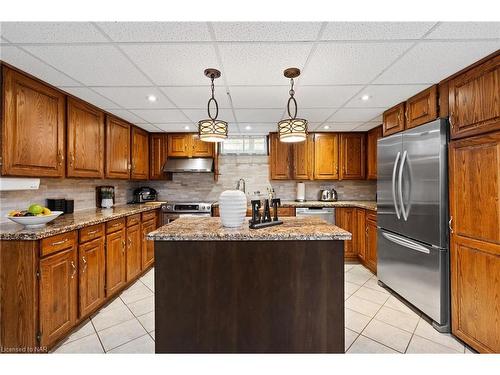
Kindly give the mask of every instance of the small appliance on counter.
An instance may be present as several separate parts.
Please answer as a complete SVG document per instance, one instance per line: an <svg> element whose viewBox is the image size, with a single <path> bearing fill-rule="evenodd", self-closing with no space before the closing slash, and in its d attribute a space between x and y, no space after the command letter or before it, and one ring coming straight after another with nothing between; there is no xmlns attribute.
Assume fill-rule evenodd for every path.
<svg viewBox="0 0 500 375"><path fill-rule="evenodd" d="M297 184L296 193L296 197L295 201L300 202L304 202L305 200L305 184L302 182L298 182Z"/></svg>
<svg viewBox="0 0 500 375"><path fill-rule="evenodd" d="M72 213L74 212L74 200L69 200L62 198L48 198L47 200L46 198L47 208L48 208L52 211L61 211L65 214Z"/></svg>
<svg viewBox="0 0 500 375"><path fill-rule="evenodd" d="M99 208L110 208L114 206L115 200L115 190L114 186L97 186L96 189L96 206Z"/></svg>
<svg viewBox="0 0 500 375"><path fill-rule="evenodd" d="M137 204L135 203L143 203L157 201L158 197L158 194L156 190L152 188L148 187L141 187L136 189L135 189L133 193L133 201L129 203Z"/></svg>
<svg viewBox="0 0 500 375"><path fill-rule="evenodd" d="M338 200L338 195L335 189L331 188L333 189L324 189L319 191L319 201L333 202Z"/></svg>

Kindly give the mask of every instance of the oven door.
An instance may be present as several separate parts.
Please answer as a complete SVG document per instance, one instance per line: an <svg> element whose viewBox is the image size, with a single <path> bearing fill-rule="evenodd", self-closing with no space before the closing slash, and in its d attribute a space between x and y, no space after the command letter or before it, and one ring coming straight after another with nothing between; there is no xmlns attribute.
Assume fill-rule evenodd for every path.
<svg viewBox="0 0 500 375"><path fill-rule="evenodd" d="M211 217L211 213L172 213L162 212L162 225L166 225L180 217Z"/></svg>

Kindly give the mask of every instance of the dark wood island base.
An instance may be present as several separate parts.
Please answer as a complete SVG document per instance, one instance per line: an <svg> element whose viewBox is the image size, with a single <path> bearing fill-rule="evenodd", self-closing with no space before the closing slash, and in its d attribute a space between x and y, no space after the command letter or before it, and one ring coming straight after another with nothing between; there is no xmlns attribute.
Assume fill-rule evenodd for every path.
<svg viewBox="0 0 500 375"><path fill-rule="evenodd" d="M344 267L343 240L231 241L155 241L155 323L156 353L344 353Z"/></svg>

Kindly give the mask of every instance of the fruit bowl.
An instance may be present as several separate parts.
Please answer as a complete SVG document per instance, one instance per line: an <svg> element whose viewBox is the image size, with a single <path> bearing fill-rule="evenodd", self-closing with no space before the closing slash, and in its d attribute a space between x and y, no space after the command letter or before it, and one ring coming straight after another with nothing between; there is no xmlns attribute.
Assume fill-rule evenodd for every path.
<svg viewBox="0 0 500 375"><path fill-rule="evenodd" d="M16 223L23 225L27 228L37 228L45 226L49 222L55 219L63 213L63 211L52 211L51 214L46 215L34 216L6 216L7 218Z"/></svg>

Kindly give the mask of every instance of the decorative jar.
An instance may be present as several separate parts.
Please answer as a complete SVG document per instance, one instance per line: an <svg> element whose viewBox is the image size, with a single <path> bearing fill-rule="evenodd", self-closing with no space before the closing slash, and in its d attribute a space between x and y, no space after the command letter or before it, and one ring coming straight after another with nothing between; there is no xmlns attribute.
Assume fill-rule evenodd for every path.
<svg viewBox="0 0 500 375"><path fill-rule="evenodd" d="M242 226L245 220L246 213L247 207L247 201L245 193L239 190L225 190L219 197L219 206L221 222L224 227L228 227L233 228Z"/></svg>

